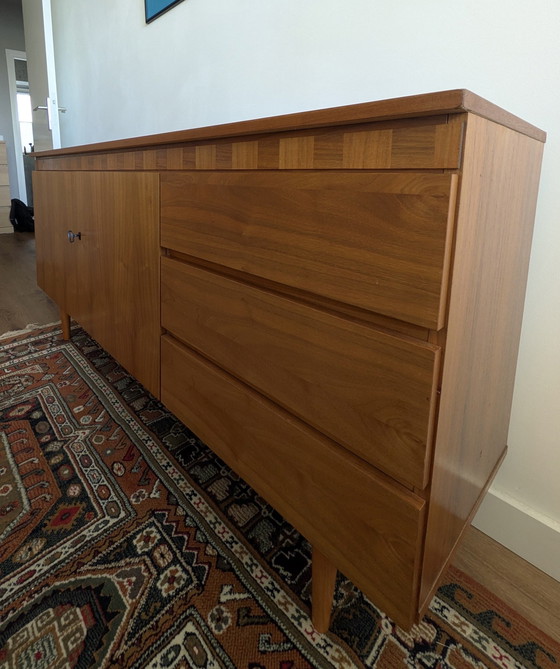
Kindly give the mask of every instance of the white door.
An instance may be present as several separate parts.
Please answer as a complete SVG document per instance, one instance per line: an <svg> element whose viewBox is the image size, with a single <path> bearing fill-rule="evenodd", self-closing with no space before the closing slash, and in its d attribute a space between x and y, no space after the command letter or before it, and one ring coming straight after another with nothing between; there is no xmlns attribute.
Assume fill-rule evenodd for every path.
<svg viewBox="0 0 560 669"><path fill-rule="evenodd" d="M22 0L25 38L29 84L33 114L33 134L35 151L47 150L61 147L59 117L60 106L58 100L56 81L52 23L51 8L51 0Z"/></svg>

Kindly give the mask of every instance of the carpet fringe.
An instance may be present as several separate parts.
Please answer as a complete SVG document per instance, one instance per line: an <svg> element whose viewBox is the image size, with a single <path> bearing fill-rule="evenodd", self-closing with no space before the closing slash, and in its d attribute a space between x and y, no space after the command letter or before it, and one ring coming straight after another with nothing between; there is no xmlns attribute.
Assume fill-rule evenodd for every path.
<svg viewBox="0 0 560 669"><path fill-rule="evenodd" d="M60 325L61 321L57 321L45 324L32 323L28 324L25 328L0 334L0 340L25 334L37 329L41 329L51 327L56 325Z"/></svg>

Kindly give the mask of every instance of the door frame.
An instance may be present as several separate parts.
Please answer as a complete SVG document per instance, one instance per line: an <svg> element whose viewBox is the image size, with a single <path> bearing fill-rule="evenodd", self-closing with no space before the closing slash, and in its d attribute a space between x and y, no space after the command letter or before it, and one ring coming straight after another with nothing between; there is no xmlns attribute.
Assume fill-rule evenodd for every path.
<svg viewBox="0 0 560 669"><path fill-rule="evenodd" d="M61 147L61 142L59 109L56 77L51 0L21 0L22 4L24 28L27 55L30 90L33 106L33 130L35 150L56 149ZM44 122L38 123L36 113L43 115Z"/></svg>
<svg viewBox="0 0 560 669"><path fill-rule="evenodd" d="M27 196L23 157L21 142L21 136L19 124L19 119L17 107L17 87L15 71L15 60L27 60L25 51L6 49L6 54L8 74L8 87L11 111L14 142L15 163L17 176L17 198L27 202Z"/></svg>
<svg viewBox="0 0 560 669"><path fill-rule="evenodd" d="M45 49L45 57L47 72L47 85L49 96L47 103L50 107L50 112L52 124L51 132L52 136L52 148L55 149L61 148L60 119L55 60L54 45L54 39L52 19L52 7L51 0L42 0L43 22L43 26Z"/></svg>

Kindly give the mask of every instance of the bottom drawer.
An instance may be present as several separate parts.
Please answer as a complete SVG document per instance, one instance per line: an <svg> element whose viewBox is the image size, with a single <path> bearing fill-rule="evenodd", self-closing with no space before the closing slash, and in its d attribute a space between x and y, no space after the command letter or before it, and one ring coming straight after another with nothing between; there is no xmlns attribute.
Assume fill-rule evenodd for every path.
<svg viewBox="0 0 560 669"><path fill-rule="evenodd" d="M417 615L417 580L420 552L420 531L423 526L424 501L377 472L368 465L310 428L230 375L167 335L162 337L161 393L163 402L221 458L242 477L383 610L402 625L409 625Z"/></svg>

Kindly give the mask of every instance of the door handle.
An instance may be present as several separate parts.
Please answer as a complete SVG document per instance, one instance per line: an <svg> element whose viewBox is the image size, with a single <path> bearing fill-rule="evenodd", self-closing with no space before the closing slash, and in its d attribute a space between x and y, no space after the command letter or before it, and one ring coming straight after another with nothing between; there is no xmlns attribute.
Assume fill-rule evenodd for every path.
<svg viewBox="0 0 560 669"><path fill-rule="evenodd" d="M39 105L33 108L33 111L43 110L47 110L48 122L48 127L52 132L52 121L53 105L56 106L56 100L51 100L48 96L46 99L46 105ZM59 112L65 113L68 110L64 107L56 107Z"/></svg>
<svg viewBox="0 0 560 669"><path fill-rule="evenodd" d="M42 110L47 110L47 112L49 108L47 106L43 105L39 105L35 107L34 106L33 111ZM67 109L68 108L62 107L58 107L58 111L62 113L66 113Z"/></svg>

